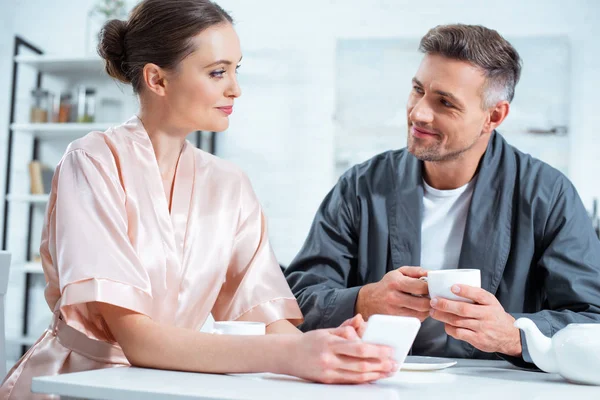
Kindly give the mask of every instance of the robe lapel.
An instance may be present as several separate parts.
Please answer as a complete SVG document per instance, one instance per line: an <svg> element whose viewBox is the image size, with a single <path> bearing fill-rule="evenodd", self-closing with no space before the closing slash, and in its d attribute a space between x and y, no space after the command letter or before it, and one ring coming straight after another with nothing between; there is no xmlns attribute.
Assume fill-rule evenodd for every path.
<svg viewBox="0 0 600 400"><path fill-rule="evenodd" d="M182 270L182 254L184 246L188 215L191 203L194 177L194 153L189 143L185 142L176 168L171 205L171 213L169 213L169 206L164 191L160 172L152 144L140 120L135 118L136 130L133 138L136 151L139 156L136 165L138 166L142 184L141 190L145 190L152 200L152 204L160 231L156 233L162 237L166 253L175 283Z"/></svg>
<svg viewBox="0 0 600 400"><path fill-rule="evenodd" d="M395 157L389 157L390 181L392 188L386 200L387 205L390 252L394 269L404 266L420 266L422 204L423 194L421 162L411 154L406 151L399 160Z"/></svg>
<svg viewBox="0 0 600 400"><path fill-rule="evenodd" d="M459 268L480 269L482 288L491 293L495 294L499 286L510 251L516 164L507 144L499 134L494 132L480 165L467 219L459 263ZM446 357L463 357L472 358L477 350L471 345L448 336L446 346Z"/></svg>
<svg viewBox="0 0 600 400"><path fill-rule="evenodd" d="M175 245L181 262L184 262L183 257L185 245L185 241L189 218L190 209L192 202L195 178L195 161L194 152L190 144L186 141L179 160L175 175L171 204L171 221L174 233L175 241Z"/></svg>
<svg viewBox="0 0 600 400"><path fill-rule="evenodd" d="M498 133L494 132L480 165L467 219L459 264L459 268L472 268L481 270L482 278L482 288L494 294L498 288L510 250L510 244L516 164L509 151L508 145ZM390 180L392 187L387 200L387 206L391 255L394 269L405 265L420 265L422 202L423 197L422 176L422 163L409 153L405 153L396 164L394 158L389 158L391 175Z"/></svg>
<svg viewBox="0 0 600 400"><path fill-rule="evenodd" d="M506 263L510 250L510 244L513 208L513 197L515 182L515 162L507 148L507 144L501 136L494 132L480 165L467 219L459 263L459 268L481 269L482 288L493 294L497 291Z"/></svg>

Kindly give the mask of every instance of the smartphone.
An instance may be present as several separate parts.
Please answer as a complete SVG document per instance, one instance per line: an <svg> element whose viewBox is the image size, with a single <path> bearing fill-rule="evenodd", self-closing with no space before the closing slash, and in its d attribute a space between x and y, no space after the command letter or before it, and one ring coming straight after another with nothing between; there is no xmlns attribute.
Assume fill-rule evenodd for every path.
<svg viewBox="0 0 600 400"><path fill-rule="evenodd" d="M400 368L404 362L420 328L421 324L418 318L400 316L375 314L368 319L367 326L362 338L363 342L388 346L394 348L394 358Z"/></svg>

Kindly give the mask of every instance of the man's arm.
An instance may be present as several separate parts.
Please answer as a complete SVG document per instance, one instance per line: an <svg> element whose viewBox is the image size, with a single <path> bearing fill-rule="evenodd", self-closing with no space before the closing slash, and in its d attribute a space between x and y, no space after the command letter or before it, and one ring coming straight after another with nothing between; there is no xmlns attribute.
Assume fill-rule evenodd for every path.
<svg viewBox="0 0 600 400"><path fill-rule="evenodd" d="M542 253L538 261L536 275L542 277L537 286L542 290L541 311L533 313L507 313L495 297L483 289L457 285L455 293L472 300L476 304L468 304L442 299L432 299L432 317L445 323L447 333L454 338L468 342L480 350L487 352L493 352L519 366L533 368L532 360L529 354L525 337L513 324L515 319L526 317L532 320L545 335L550 337L570 323L600 323L600 243L593 230L588 216L573 186L567 182L561 185L559 181L548 216L544 218L545 228L541 245Z"/></svg>
<svg viewBox="0 0 600 400"><path fill-rule="evenodd" d="M535 313L512 314L514 318L526 317L532 320L545 335L550 337L570 323L600 323L600 241L594 231L589 217L573 185L566 180L563 184L557 186L555 198L547 220L543 243L543 253L538 263L543 279L542 287L545 299L542 305L543 310ZM523 360L530 363L531 361L523 335L522 334Z"/></svg>
<svg viewBox="0 0 600 400"><path fill-rule="evenodd" d="M336 327L354 315L354 308L360 286L349 288L350 281L357 275L358 239L356 227L358 216L356 201L355 191L350 182L351 174L346 174L338 182L325 198L317 212L307 238L302 248L285 272L288 283L297 299L306 320L298 327L304 331L320 328Z"/></svg>

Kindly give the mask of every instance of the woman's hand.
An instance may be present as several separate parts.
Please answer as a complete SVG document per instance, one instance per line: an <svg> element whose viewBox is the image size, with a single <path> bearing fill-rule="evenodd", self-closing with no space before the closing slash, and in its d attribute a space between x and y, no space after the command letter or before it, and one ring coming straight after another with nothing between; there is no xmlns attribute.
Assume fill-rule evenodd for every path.
<svg viewBox="0 0 600 400"><path fill-rule="evenodd" d="M338 328L318 330L295 336L285 360L287 364L282 370L287 374L313 381L325 383L365 383L391 376L397 369L397 365L393 359L393 350L386 346L363 343L358 336L356 328L349 322L346 326L342 326ZM356 339L348 339L343 336L351 337L355 335Z"/></svg>
<svg viewBox="0 0 600 400"><path fill-rule="evenodd" d="M343 323L337 328L333 330L333 333L341 337L351 340L357 340L363 337L367 324L364 320L361 314L357 314L352 318L347 320Z"/></svg>

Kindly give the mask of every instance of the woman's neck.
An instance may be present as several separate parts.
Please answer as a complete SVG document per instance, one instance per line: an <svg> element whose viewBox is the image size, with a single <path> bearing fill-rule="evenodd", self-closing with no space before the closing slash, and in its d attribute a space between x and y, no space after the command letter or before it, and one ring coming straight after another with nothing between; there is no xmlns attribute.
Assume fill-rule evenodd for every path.
<svg viewBox="0 0 600 400"><path fill-rule="evenodd" d="M185 132L172 123L166 112L159 107L154 107L147 105L142 106L138 115L148 135L153 147L161 175L165 179L170 179L173 177L179 157L187 135L190 132Z"/></svg>

